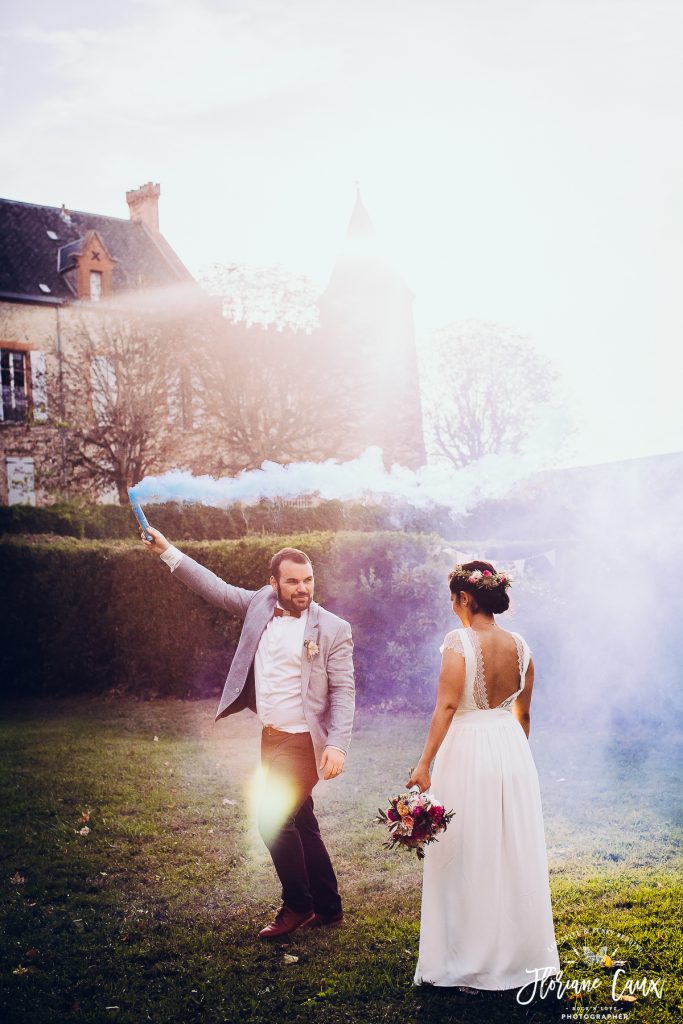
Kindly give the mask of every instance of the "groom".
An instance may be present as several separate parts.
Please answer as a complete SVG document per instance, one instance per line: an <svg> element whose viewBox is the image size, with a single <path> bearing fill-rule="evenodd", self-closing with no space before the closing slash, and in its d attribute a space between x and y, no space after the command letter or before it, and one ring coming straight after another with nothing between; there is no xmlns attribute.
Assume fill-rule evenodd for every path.
<svg viewBox="0 0 683 1024"><path fill-rule="evenodd" d="M245 620L216 715L216 720L247 708L257 713L262 726L261 759L266 779L258 815L259 830L268 848L282 886L282 905L274 920L258 933L262 939L276 939L304 926L322 926L342 922L343 914L336 877L315 817L311 793L319 778L328 780L342 773L352 731L355 703L351 629L349 623L313 602L314 578L310 558L296 548L283 548L270 559L270 583L255 591L232 586L170 544L158 530L147 527L153 541L142 541L168 565L173 575L206 600Z"/></svg>

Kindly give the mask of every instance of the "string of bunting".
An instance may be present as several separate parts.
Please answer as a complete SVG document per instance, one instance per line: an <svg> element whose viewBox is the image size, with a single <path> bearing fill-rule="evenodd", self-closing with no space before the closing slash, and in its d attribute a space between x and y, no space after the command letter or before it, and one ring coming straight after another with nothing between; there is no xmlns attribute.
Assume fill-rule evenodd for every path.
<svg viewBox="0 0 683 1024"><path fill-rule="evenodd" d="M556 567L556 549L550 549L525 558L510 560L490 558L487 554L468 552L448 547L444 552L454 559L456 564L460 564L475 560L491 561L498 569L509 573L512 579L519 579L523 577L527 564L539 558L546 558L552 566Z"/></svg>

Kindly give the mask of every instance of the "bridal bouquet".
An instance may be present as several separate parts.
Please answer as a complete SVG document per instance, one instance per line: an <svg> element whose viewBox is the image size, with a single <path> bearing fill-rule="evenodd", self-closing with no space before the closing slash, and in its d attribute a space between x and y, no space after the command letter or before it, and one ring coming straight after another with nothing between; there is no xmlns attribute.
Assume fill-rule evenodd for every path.
<svg viewBox="0 0 683 1024"><path fill-rule="evenodd" d="M454 811L447 811L430 793L409 792L390 799L386 812L379 807L376 822L386 826L390 832L389 839L383 845L389 849L398 846L405 849L415 849L418 859L424 859L424 847L430 843L437 841L438 834L446 829L454 815Z"/></svg>

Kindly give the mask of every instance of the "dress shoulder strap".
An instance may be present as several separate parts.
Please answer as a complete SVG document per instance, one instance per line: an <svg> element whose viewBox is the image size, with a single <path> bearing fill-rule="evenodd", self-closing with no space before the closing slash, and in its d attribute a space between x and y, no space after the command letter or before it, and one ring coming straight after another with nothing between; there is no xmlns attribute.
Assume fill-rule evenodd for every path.
<svg viewBox="0 0 683 1024"><path fill-rule="evenodd" d="M481 706L476 702L475 689L477 685L477 677L480 666L480 653L475 646L470 633L470 629L464 627L456 631L460 635L465 662L465 685L463 697L464 701L463 705L466 709L467 706L476 707Z"/></svg>
<svg viewBox="0 0 683 1024"><path fill-rule="evenodd" d="M524 689L526 673L531 659L531 651L525 639L518 633L510 631L515 641L517 648L518 661L520 676L520 690Z"/></svg>

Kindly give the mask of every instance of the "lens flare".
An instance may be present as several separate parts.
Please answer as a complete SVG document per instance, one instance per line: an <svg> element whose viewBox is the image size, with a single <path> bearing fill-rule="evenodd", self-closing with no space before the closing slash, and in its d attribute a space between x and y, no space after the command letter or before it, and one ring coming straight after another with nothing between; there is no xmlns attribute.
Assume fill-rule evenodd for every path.
<svg viewBox="0 0 683 1024"><path fill-rule="evenodd" d="M297 801L297 792L294 784L276 773L259 765L247 786L248 802L252 818L257 821L260 834L266 843L274 839L285 821L295 808Z"/></svg>

